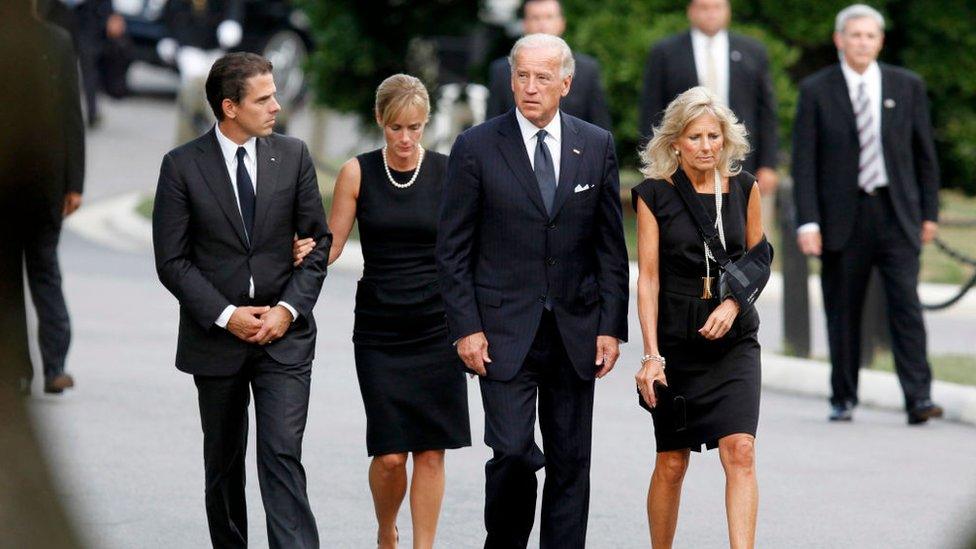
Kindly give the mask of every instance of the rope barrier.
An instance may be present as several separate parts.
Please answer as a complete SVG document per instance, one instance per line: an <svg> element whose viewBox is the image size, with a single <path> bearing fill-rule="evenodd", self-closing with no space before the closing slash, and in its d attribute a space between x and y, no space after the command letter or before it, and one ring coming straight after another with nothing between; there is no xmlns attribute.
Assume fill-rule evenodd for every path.
<svg viewBox="0 0 976 549"><path fill-rule="evenodd" d="M962 299L976 284L976 271L973 276L965 283L961 286L959 291L949 299L939 303L931 304L922 303L922 309L930 311L941 310L950 307ZM950 248L944 241L937 237L933 241L936 247L951 258L960 263L976 268L976 259L968 256L957 250Z"/></svg>

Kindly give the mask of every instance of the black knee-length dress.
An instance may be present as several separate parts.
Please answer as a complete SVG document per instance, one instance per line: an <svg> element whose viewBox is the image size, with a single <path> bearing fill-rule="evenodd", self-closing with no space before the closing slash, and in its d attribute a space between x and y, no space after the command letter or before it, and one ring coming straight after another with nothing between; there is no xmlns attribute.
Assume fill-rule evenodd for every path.
<svg viewBox="0 0 976 549"><path fill-rule="evenodd" d="M397 188L387 179L380 149L358 156L361 178L356 214L364 259L364 272L357 289L353 340L357 373L367 418L367 451L370 456L404 452L457 448L471 445L466 386L462 364L450 340L437 277L434 254L440 197L448 157L426 150L416 182L406 188ZM391 176L400 184L408 182L414 172L397 172L391 169Z"/></svg>
<svg viewBox="0 0 976 549"><path fill-rule="evenodd" d="M717 284L712 286L713 299L702 299L703 285L702 279L706 274L704 245L692 217L675 188L668 181L648 179L632 190L635 210L638 199L644 201L656 218L659 228L659 265L660 285L657 332L660 351L667 361L665 373L671 391L686 398L686 428L679 430L673 418L662 413L653 413L657 452L689 448L699 452L703 444L709 449L717 447L719 439L730 434L745 433L755 436L758 422L760 399L760 347L757 337L759 318L754 306L743 307L728 333L718 340L708 341L697 332L720 302ZM749 197L756 177L743 172L729 179L729 192L723 195L722 216L728 254L734 262L746 252L746 217ZM715 219L714 193L703 193L698 195L710 216ZM718 278L718 265L711 262L711 276Z"/></svg>

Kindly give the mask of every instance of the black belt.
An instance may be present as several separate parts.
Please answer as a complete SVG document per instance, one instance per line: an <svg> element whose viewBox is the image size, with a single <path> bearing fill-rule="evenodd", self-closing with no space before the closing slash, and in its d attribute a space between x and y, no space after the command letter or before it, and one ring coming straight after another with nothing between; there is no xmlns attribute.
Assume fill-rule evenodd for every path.
<svg viewBox="0 0 976 549"><path fill-rule="evenodd" d="M869 192L862 189L859 190L860 196L865 197L876 197L888 192L888 185L883 185L885 186L877 187Z"/></svg>
<svg viewBox="0 0 976 549"><path fill-rule="evenodd" d="M661 292L665 292L703 299L704 290L705 286L704 277L685 277L673 275L661 276L660 283ZM713 298L718 298L720 294L719 289L719 276L713 276L711 280L710 287L711 294Z"/></svg>

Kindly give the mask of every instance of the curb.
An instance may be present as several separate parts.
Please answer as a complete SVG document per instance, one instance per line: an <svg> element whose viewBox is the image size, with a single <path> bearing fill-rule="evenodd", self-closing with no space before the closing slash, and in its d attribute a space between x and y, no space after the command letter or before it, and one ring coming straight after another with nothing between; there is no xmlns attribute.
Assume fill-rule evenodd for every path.
<svg viewBox="0 0 976 549"><path fill-rule="evenodd" d="M827 399L829 395L830 367L828 363L773 354L764 354L762 368L762 388L780 392ZM861 369L859 376L859 405L875 408L904 412L904 403L900 385L895 374L876 370ZM976 387L934 380L932 386L932 399L945 409L945 419L976 426Z"/></svg>
<svg viewBox="0 0 976 549"><path fill-rule="evenodd" d="M95 242L115 250L127 252L139 252L152 249L152 228L150 222L135 210L145 195L140 192L131 192L125 194L87 204L65 220L65 227Z"/></svg>
<svg viewBox="0 0 976 549"><path fill-rule="evenodd" d="M81 209L65 222L66 227L88 238L113 249L128 252L141 252L152 248L152 223L136 212L136 208L146 194L139 192L133 192L116 197L102 200ZM830 365L823 362L768 353L763 353L762 383L763 389L812 397L829 398ZM860 404L867 407L903 411L902 391L894 373L865 369L860 372L859 394ZM932 387L932 399L945 408L945 419L976 426L976 387L934 380ZM361 272L363 261L362 250L358 241L348 240L341 256L330 268L351 272ZM936 299L954 290L953 286L933 284L921 284L919 290L924 299ZM783 286L782 277L774 272L763 295L764 299L775 299L781 295ZM976 311L976 294L970 293L955 307L961 307L963 311ZM811 277L808 282L811 300L820 299L820 285L817 277ZM636 291L637 279L637 263L630 262L630 284L632 292Z"/></svg>

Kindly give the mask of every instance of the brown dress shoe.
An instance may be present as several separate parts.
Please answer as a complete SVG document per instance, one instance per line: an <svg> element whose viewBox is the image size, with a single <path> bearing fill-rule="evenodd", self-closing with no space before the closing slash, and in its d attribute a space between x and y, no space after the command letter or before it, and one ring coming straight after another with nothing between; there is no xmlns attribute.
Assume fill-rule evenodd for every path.
<svg viewBox="0 0 976 549"><path fill-rule="evenodd" d="M916 403L908 413L908 422L911 426L925 423L930 419L943 417L944 413L943 408L934 403L929 398Z"/></svg>
<svg viewBox="0 0 976 549"><path fill-rule="evenodd" d="M74 387L74 380L72 376L62 373L45 380L44 389L44 393L55 394L61 394L66 389Z"/></svg>

